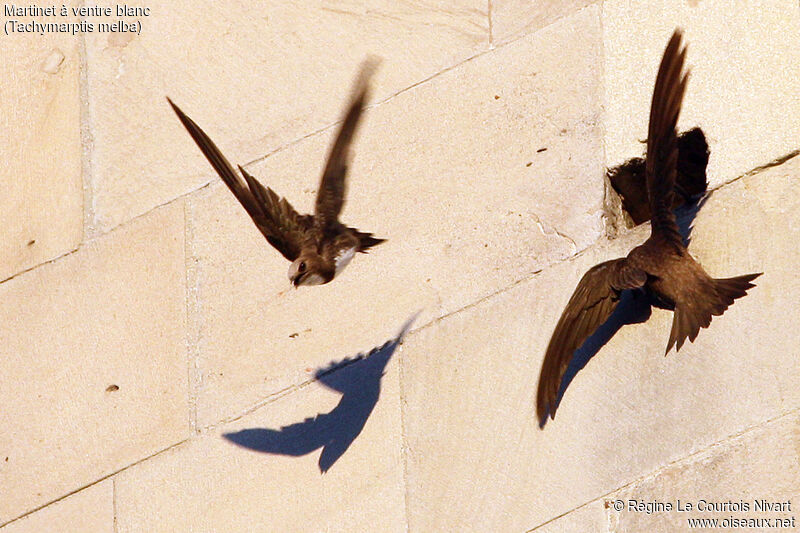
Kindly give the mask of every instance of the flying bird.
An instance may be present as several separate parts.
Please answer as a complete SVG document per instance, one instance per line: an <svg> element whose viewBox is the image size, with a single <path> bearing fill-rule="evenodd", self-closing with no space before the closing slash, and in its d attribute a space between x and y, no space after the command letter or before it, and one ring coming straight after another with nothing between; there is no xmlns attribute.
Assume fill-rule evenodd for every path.
<svg viewBox="0 0 800 533"><path fill-rule="evenodd" d="M349 148L360 119L369 90L369 80L376 67L375 61L367 61L363 66L346 114L330 151L317 194L314 215L299 214L285 198L281 198L270 188L264 186L239 165L244 182L214 143L196 123L168 98L170 105L212 166L244 208L269 243L291 262L288 272L289 279L294 287L327 284L345 268L357 252L367 253L368 249L385 240L342 224L339 219L346 193L346 174L349 161Z"/></svg>
<svg viewBox="0 0 800 533"><path fill-rule="evenodd" d="M684 245L672 210L678 152L676 125L689 75L683 71L686 48L681 46L682 32L676 29L667 46L657 76L650 111L645 170L651 215L651 235L643 244L636 247L625 257L604 262L593 267L584 274L557 323L546 352L540 375L537 394L537 414L542 427L548 415L554 419L562 379L574 352L610 317L624 290L644 290L674 310L673 321L665 356L675 344L678 351L687 338L693 342L700 328L708 327L712 317L721 315L736 299L744 296L760 273L725 279L712 279L692 257Z"/></svg>

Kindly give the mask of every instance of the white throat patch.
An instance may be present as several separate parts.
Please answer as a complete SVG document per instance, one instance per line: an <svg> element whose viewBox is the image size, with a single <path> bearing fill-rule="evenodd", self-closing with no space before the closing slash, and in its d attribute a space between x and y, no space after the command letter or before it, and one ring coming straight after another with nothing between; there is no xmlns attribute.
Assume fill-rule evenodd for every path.
<svg viewBox="0 0 800 533"><path fill-rule="evenodd" d="M347 266L354 256L356 252L356 247L351 248L342 250L335 258L335 273L338 274Z"/></svg>

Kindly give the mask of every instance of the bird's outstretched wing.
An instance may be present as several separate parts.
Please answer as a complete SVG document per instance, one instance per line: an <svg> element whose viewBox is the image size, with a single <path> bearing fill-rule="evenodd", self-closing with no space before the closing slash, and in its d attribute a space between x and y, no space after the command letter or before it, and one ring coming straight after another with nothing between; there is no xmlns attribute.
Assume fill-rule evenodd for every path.
<svg viewBox="0 0 800 533"><path fill-rule="evenodd" d="M214 169L248 213L255 224L271 245L277 249L287 260L294 261L299 254L308 231L312 224L311 216L298 214L285 198L279 198L275 192L263 186L240 166L238 167L245 179L244 183L240 177L214 143L196 123L168 98L170 105Z"/></svg>
<svg viewBox="0 0 800 533"><path fill-rule="evenodd" d="M554 419L561 382L573 354L599 326L607 320L616 307L622 290L643 287L648 278L645 272L629 265L624 257L604 262L593 267L584 274L561 316L552 336L545 355L540 374L537 395L537 417L542 424L548 415Z"/></svg>
<svg viewBox="0 0 800 533"><path fill-rule="evenodd" d="M367 60L362 66L350 104L330 152L321 180L315 203L315 217L317 225L321 228L327 228L336 222L344 204L346 189L346 175L349 158L349 148L358 125L369 90L369 81L377 66L377 60Z"/></svg>
<svg viewBox="0 0 800 533"><path fill-rule="evenodd" d="M688 72L684 73L684 65L686 48L681 46L682 32L676 29L667 45L658 72L652 99L649 122L646 163L646 175L651 215L651 229L653 236L657 235L682 248L683 244L672 210L678 153L676 126L688 79Z"/></svg>

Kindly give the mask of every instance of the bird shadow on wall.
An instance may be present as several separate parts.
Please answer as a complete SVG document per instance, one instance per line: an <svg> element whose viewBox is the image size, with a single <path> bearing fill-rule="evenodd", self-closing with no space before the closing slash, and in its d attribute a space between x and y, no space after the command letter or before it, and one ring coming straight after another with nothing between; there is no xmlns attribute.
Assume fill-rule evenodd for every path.
<svg viewBox="0 0 800 533"><path fill-rule="evenodd" d="M555 408L557 409L567 389L574 378L623 326L642 323L648 320L651 315L653 306L665 309L672 309L672 307L654 297L649 293L640 289L623 291L618 306L611 315L574 353L561 382ZM707 191L706 168L708 159L707 144L701 130L697 128L683 134L685 152L679 154L679 168L691 168L691 176L688 171L683 175L684 185L683 191L675 196L681 196L680 200L676 199L674 211L677 224L685 245L689 247L693 222L710 195ZM649 206L634 206L638 212L650 217ZM635 162L641 166L640 179L644 180L644 161ZM538 422L541 428L547 423L547 416ZM681 161L681 157L691 158L691 161ZM685 144L687 139L692 140L690 145ZM629 161L619 166L631 165ZM690 190L692 194L687 194L685 190ZM699 199L698 194L705 194ZM610 173L617 171L613 168Z"/></svg>
<svg viewBox="0 0 800 533"><path fill-rule="evenodd" d="M345 359L316 370L314 376L317 382L342 394L341 400L333 410L278 429L264 428L254 428L223 434L224 438L238 445L254 451L272 454L292 456L302 456L323 448L318 463L321 474L327 472L346 451L362 431L377 403L380 395L382 378L386 367L419 313L417 313L406 322L396 337L368 353Z"/></svg>

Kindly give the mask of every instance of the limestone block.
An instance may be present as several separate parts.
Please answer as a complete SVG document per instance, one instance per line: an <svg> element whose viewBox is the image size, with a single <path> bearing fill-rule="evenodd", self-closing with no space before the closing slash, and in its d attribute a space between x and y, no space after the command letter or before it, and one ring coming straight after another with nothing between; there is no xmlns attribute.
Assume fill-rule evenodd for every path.
<svg viewBox="0 0 800 533"><path fill-rule="evenodd" d="M189 431L185 345L183 204L179 202L154 212L110 234L90 243L75 253L0 284L0 382L7 384L0 388L0 482L0 524L14 518L186 438Z"/></svg>
<svg viewBox="0 0 800 533"><path fill-rule="evenodd" d="M291 290L286 275L289 263L267 244L228 190L217 182L190 200L191 252L196 262L200 383L197 415L201 425L212 424L277 391L306 379L302 370L380 343L411 314L424 307L418 325L460 308L594 242L602 232L601 218L603 193L597 76L592 74L599 57L599 11L594 9L478 58L369 110L354 144L354 156L348 179L348 196L341 220L389 240L366 255L359 255L337 279L324 286ZM251 174L289 199L299 212L310 212L333 132L324 132L250 167ZM549 67L558 60L566 63L558 74ZM576 40L574 28L588 28Z"/></svg>
<svg viewBox="0 0 800 533"><path fill-rule="evenodd" d="M4 189L0 197L0 280L75 249L82 239L83 197L81 169L79 78L79 41L69 34L13 33L3 37L0 47L3 59L0 69L0 96L4 104L0 119L0 172ZM32 22L33 18L19 17L20 22ZM4 22L14 18L5 16ZM80 2L66 2L70 5Z"/></svg>
<svg viewBox="0 0 800 533"><path fill-rule="evenodd" d="M492 43L501 43L512 39L526 33L531 33L548 25L563 17L571 14L593 3L597 3L596 0L549 0L545 1L535 0L491 0Z"/></svg>
<svg viewBox="0 0 800 533"><path fill-rule="evenodd" d="M392 0L340 1L314 6L302 1L236 2L211 5L184 0L149 2L152 14L142 20L142 35L87 34L88 84L94 139L94 193L98 227L109 228L209 181L213 173L164 100L168 94L237 161L250 162L339 120L359 64L369 53L384 57L384 67L378 76L375 99L384 99L488 47L488 20L485 1L474 0L397 3Z"/></svg>
<svg viewBox="0 0 800 533"><path fill-rule="evenodd" d="M113 481L105 480L84 489L31 514L0 528L1 533L114 533Z"/></svg>
<svg viewBox="0 0 800 533"><path fill-rule="evenodd" d="M406 531L400 431L400 403L397 359L404 355L399 350L389 356L377 401L363 428L346 450L323 475L319 466L320 450L311 445L306 449L300 449L311 441L329 441L325 428L308 418L316 416L337 416L338 422L327 431L350 430L360 415L352 410L364 406L344 400L342 394L315 382L296 390L232 423L210 432L122 472L116 478L118 532L163 531L343 531ZM222 435L242 431L263 432L301 423L307 428L284 433L285 454L263 453L237 445ZM363 369L369 359L338 370L328 378L345 380L357 392L363 384ZM257 445L261 438L257 436L250 441Z"/></svg>
<svg viewBox="0 0 800 533"><path fill-rule="evenodd" d="M610 496L608 500L622 500L625 506L621 513L608 508L610 532L666 532L691 531L688 519L768 519L772 521L794 518L794 526L776 529L786 531L796 529L798 521L797 497L800 492L800 416L796 411L713 447L665 469ZM672 509L649 513L627 509L630 501L649 503L671 503ZM720 528L726 530L749 529L766 531L775 526L762 523L759 527L741 528L736 527ZM783 505L764 508L764 501Z"/></svg>
<svg viewBox="0 0 800 533"><path fill-rule="evenodd" d="M800 197L796 192L796 183L800 175L800 156L754 176L743 178L713 193L708 202L714 209L702 209L695 224L690 249L708 272L717 277L726 277L752 272L765 272L755 283L759 286L752 295L758 314L750 315L736 303L722 318L726 319L730 312L733 321L741 323L734 339L722 335L709 338L709 349L713 351L728 351L732 341L746 354L739 363L742 380L755 380L757 391L764 387L774 388L778 392L783 410L797 406L800 401L800 389L797 385L800 374L800 366L790 363L799 340L797 328L792 325L800 322L800 313L795 302L800 294L800 282L795 271L798 260L797 243L800 238ZM787 372L794 380L785 380Z"/></svg>
<svg viewBox="0 0 800 533"><path fill-rule="evenodd" d="M708 169L709 185L713 188L800 147L800 48L796 45L800 34L800 11L792 0L747 2L732 10L725 0L649 2L632 3L625 0L611 0L603 3L603 22L605 46L606 106L606 149L608 166L612 166L644 151L640 141L646 139L650 103L658 65L669 37L676 27L683 27L688 48L687 62L691 75L679 124L681 131L699 125L706 134L711 153Z"/></svg>
<svg viewBox="0 0 800 533"><path fill-rule="evenodd" d="M590 533L607 533L607 518L604 511L604 501L597 500L573 510L564 515L557 518L552 521L532 529L527 533L573 533L577 532Z"/></svg>
<svg viewBox="0 0 800 533"><path fill-rule="evenodd" d="M577 257L544 270L534 278L416 333L406 342L403 360L404 420L408 449L408 489L409 527L413 530L516 530L535 527L660 468L800 405L796 348L800 340L794 303L800 296L800 283L791 271L800 258L794 244L800 236L798 195L790 193L800 171L800 161L736 181L710 197L695 220L690 250L714 276L723 277L764 270L754 289L699 334L695 342L663 357L673 313L655 308L646 322L624 326L581 369L567 388L555 420L539 431L535 419L534 400L543 354L558 317L585 269L601 261L620 256L645 238L650 228L643 226L614 241L598 244Z"/></svg>

